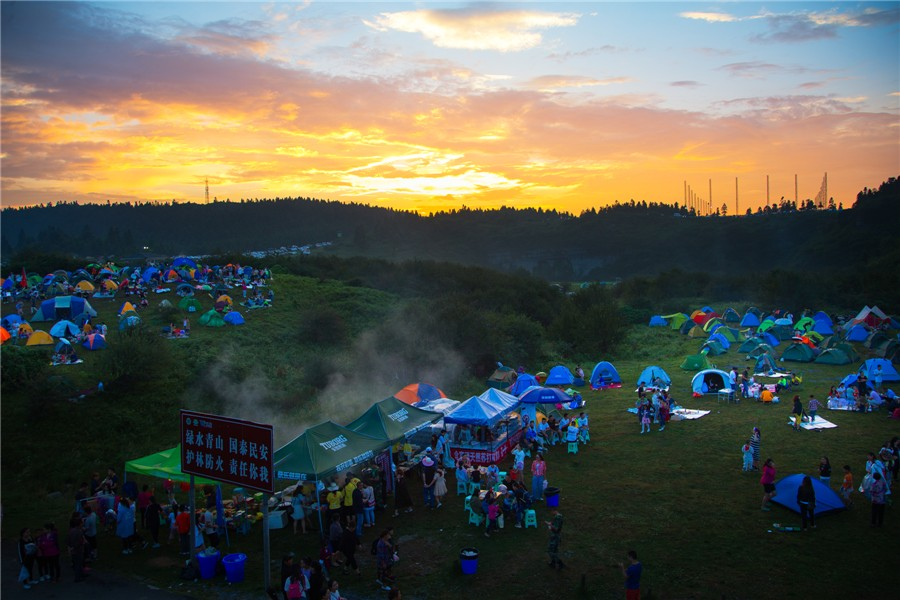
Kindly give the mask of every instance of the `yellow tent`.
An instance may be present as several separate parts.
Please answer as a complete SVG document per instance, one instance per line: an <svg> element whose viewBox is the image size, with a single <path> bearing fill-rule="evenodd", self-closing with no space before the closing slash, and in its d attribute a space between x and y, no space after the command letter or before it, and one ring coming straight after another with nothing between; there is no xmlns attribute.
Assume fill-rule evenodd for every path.
<svg viewBox="0 0 900 600"><path fill-rule="evenodd" d="M226 302L229 306L233 305L233 302L230 296L226 295L223 294L217 298L216 302Z"/></svg>
<svg viewBox="0 0 900 600"><path fill-rule="evenodd" d="M44 345L53 345L54 343L52 336L46 332L42 330L37 330L30 335L26 344L26 346Z"/></svg>
<svg viewBox="0 0 900 600"><path fill-rule="evenodd" d="M23 322L18 325L17 334L19 337L23 337L29 335L34 331L31 325L27 322Z"/></svg>
<svg viewBox="0 0 900 600"><path fill-rule="evenodd" d="M106 279L102 284L103 288L107 291L114 291L118 289L118 284L114 281L110 279Z"/></svg>
<svg viewBox="0 0 900 600"><path fill-rule="evenodd" d="M93 292L95 289L94 285L88 281L85 280L78 282L75 286L76 289L83 292Z"/></svg>
<svg viewBox="0 0 900 600"><path fill-rule="evenodd" d="M119 315L120 316L130 311L136 313L136 309L135 308L130 302L126 301L122 306L120 310Z"/></svg>

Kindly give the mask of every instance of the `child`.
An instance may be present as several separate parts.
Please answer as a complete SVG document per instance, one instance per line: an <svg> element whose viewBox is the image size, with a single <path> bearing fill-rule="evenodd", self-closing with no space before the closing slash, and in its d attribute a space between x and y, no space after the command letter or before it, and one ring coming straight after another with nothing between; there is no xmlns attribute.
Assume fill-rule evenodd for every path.
<svg viewBox="0 0 900 600"><path fill-rule="evenodd" d="M749 440L742 446L743 462L743 471L753 471L753 454L752 447Z"/></svg>
<svg viewBox="0 0 900 600"><path fill-rule="evenodd" d="M851 497L853 489L853 478L850 466L845 464L843 467L844 475L840 491L841 496L846 506L849 507L853 504Z"/></svg>
<svg viewBox="0 0 900 600"><path fill-rule="evenodd" d="M447 488L444 470L438 467L435 474L434 485L434 493L438 508L442 507L442 499L447 493Z"/></svg>
<svg viewBox="0 0 900 600"><path fill-rule="evenodd" d="M173 503L171 508L167 510L167 515L166 519L169 525L169 534L167 544L172 542L174 540L179 539L178 527L176 521L176 514L178 511L177 504Z"/></svg>
<svg viewBox="0 0 900 600"><path fill-rule="evenodd" d="M488 522L488 526L485 532L485 537L490 537L490 532L493 531L498 530L498 518L500 511L500 506L495 500L492 494L489 493L487 499L488 506L487 510Z"/></svg>
<svg viewBox="0 0 900 600"><path fill-rule="evenodd" d="M820 405L817 399L811 394L809 398L808 405L808 413L811 423L815 422L817 411Z"/></svg>
<svg viewBox="0 0 900 600"><path fill-rule="evenodd" d="M641 405L643 406L639 410L640 414L641 430L641 434L644 434L646 432L650 432L650 414L649 407Z"/></svg>

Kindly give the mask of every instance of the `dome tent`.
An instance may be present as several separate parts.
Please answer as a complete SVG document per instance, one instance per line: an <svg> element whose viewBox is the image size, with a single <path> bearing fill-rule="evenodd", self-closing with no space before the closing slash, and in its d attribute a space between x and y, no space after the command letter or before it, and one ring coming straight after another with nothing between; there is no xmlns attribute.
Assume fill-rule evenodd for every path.
<svg viewBox="0 0 900 600"><path fill-rule="evenodd" d="M692 380L692 391L695 396L706 394L713 394L724 389L730 389L730 379L727 372L717 369L707 369L697 373Z"/></svg>
<svg viewBox="0 0 900 600"><path fill-rule="evenodd" d="M622 381L621 377L615 367L607 361L601 361L594 366L590 378L590 384L593 389L597 389L615 387L621 387Z"/></svg>

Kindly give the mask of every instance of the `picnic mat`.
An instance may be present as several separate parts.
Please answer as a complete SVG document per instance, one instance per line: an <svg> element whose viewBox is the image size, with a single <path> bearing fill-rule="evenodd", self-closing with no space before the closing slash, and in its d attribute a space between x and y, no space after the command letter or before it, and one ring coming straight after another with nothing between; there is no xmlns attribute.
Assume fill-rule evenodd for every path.
<svg viewBox="0 0 900 600"><path fill-rule="evenodd" d="M816 421L814 422L810 422L805 420L801 422L801 428L808 430L813 430L835 428L837 427L837 425L821 417L817 416ZM788 418L788 424L792 426L794 425L794 418Z"/></svg>
<svg viewBox="0 0 900 600"><path fill-rule="evenodd" d="M792 373L779 373L754 373L753 377L768 377L773 378L792 377Z"/></svg>
<svg viewBox="0 0 900 600"><path fill-rule="evenodd" d="M51 362L51 366L65 366L81 364L84 362L82 359L78 359L77 361L73 362Z"/></svg>
<svg viewBox="0 0 900 600"><path fill-rule="evenodd" d="M706 415L712 411L706 410L695 410L679 408L673 412L673 417L676 415L680 416L683 420L693 420L701 418Z"/></svg>

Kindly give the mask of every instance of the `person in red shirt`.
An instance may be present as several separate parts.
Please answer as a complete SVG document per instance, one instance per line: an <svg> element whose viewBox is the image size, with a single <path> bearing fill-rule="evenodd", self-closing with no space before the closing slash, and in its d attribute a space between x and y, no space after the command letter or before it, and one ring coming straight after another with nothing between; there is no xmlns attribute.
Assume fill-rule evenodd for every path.
<svg viewBox="0 0 900 600"><path fill-rule="evenodd" d="M181 554L186 555L190 553L190 548L189 544L190 540L191 519L188 511L189 507L186 505L181 507L181 510L176 518L176 525L180 540L181 546Z"/></svg>
<svg viewBox="0 0 900 600"><path fill-rule="evenodd" d="M137 507L140 515L142 529L147 529L146 517L146 510L150 503L150 499L153 494L148 485L144 484L141 491L137 497Z"/></svg>

